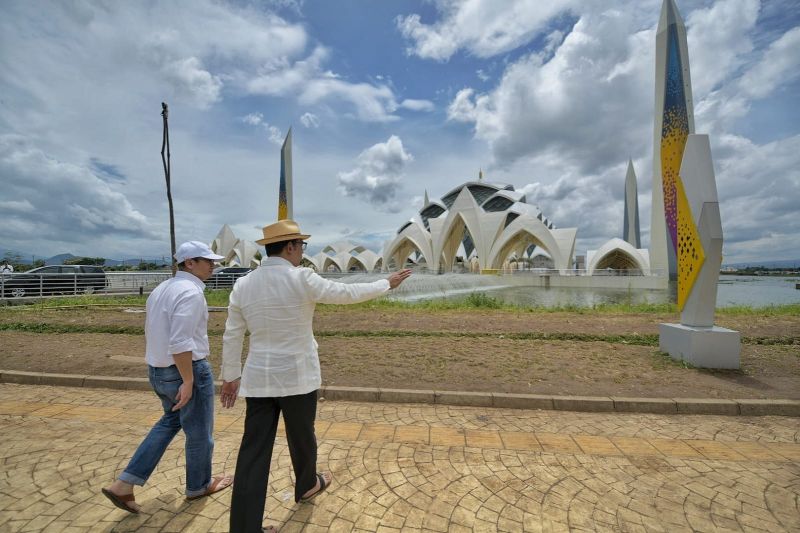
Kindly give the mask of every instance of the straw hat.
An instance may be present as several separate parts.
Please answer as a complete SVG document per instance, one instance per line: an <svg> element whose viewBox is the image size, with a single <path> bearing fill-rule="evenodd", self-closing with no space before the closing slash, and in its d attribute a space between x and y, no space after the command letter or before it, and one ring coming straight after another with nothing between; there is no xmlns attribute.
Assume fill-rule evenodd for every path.
<svg viewBox="0 0 800 533"><path fill-rule="evenodd" d="M259 245L265 245L280 242L294 240L307 240L311 235L301 234L298 224L292 220L286 219L266 226L262 228L263 238L255 242Z"/></svg>

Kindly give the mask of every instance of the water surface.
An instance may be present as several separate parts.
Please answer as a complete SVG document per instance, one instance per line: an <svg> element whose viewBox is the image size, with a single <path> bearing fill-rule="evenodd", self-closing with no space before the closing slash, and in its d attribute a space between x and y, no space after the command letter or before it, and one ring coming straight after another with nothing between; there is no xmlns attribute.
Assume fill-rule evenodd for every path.
<svg viewBox="0 0 800 533"><path fill-rule="evenodd" d="M481 292L512 305L546 307L559 307L566 306L589 307L605 304L653 304L675 302L674 291L641 289L577 288L519 286L504 282L503 277L456 274L438 276L415 274L392 297L406 301L433 300L441 299L456 300L467 298L472 292ZM740 305L755 307L800 303L800 290L795 289L795 284L800 283L800 277L746 276L721 276L718 285L716 307L726 307Z"/></svg>

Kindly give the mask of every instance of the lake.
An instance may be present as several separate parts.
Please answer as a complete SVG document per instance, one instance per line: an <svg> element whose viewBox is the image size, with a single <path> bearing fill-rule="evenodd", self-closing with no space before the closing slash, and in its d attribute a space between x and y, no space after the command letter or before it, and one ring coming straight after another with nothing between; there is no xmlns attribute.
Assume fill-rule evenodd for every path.
<svg viewBox="0 0 800 533"><path fill-rule="evenodd" d="M399 300L411 301L445 299L462 299L474 292L481 292L513 305L548 307L568 306L589 307L604 304L620 304L665 303L674 300L673 291L659 290L628 290L593 288L551 288L502 285L502 279L494 278L491 284L471 286L468 282L483 283L488 281L487 276L460 275L459 283L445 282L447 276L431 277L429 281L414 287L409 286L395 296ZM800 291L794 285L800 282L800 277L754 276L740 276L722 275L719 280L716 307L743 305L754 307L800 303Z"/></svg>

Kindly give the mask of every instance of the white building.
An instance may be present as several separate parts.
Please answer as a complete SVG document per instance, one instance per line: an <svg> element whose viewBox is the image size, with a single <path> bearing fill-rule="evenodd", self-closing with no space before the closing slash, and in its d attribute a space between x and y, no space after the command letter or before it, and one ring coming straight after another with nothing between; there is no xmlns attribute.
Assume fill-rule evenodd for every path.
<svg viewBox="0 0 800 533"><path fill-rule="evenodd" d="M450 272L456 270L489 271L507 268L512 261L544 252L552 261L554 268L563 272L572 268L577 228L556 229L537 207L527 203L525 196L510 185L490 183L480 180L465 183L453 189L439 200L429 201L426 192L425 203L419 213L398 229L396 236L385 244L383 254L383 270L402 267L407 264L426 266L431 272Z"/></svg>
<svg viewBox="0 0 800 533"><path fill-rule="evenodd" d="M254 268L259 265L262 254L255 242L243 240L236 237L231 228L226 224L222 226L215 239L209 244L213 252L224 257L221 263L226 266L238 266Z"/></svg>
<svg viewBox="0 0 800 533"><path fill-rule="evenodd" d="M374 252L360 245L356 245L349 241L340 241L325 247L321 252L313 256L303 255L303 265L310 267L320 273L331 272L372 272L376 270L380 271L383 263L382 258Z"/></svg>

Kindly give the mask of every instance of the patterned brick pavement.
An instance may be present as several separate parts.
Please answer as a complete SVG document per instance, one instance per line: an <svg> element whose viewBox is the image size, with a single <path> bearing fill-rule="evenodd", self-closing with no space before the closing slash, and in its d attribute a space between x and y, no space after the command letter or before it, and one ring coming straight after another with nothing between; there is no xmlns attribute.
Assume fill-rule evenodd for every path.
<svg viewBox="0 0 800 533"><path fill-rule="evenodd" d="M265 522L278 524L282 531L758 531L800 531L800 419L781 417L739 417L576 413L444 406L321 402L317 422L320 467L334 472L334 486L312 503L293 504L291 466L284 438L278 435ZM182 436L177 438L146 487L136 493L144 512L136 517L113 508L98 491L118 474L158 413L159 403L152 393L2 384L0 396L0 532L11 531L227 531L230 491L190 504L183 499ZM243 405L217 414L215 470L233 472L243 421Z"/></svg>

